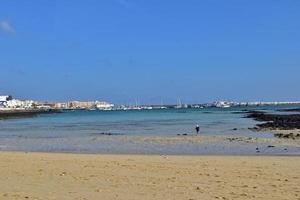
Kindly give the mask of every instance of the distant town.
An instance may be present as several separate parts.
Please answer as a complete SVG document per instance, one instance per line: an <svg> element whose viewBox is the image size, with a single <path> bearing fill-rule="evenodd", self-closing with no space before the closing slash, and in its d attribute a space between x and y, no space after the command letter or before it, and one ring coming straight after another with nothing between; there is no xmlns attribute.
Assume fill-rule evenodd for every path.
<svg viewBox="0 0 300 200"><path fill-rule="evenodd" d="M0 96L0 110L44 110L48 109L63 110L75 110L79 109L84 110L129 110L160 109L175 108L173 109L184 108L203 108L212 107L227 108L237 106L254 106L277 105L285 105L300 104L300 101L288 102L233 102L221 101L209 103L201 104L185 104L178 100L177 104L171 105L138 105L137 103L134 105L116 105L109 102L103 101L80 101L58 102L42 102L30 100L24 100L16 99L9 95Z"/></svg>
<svg viewBox="0 0 300 200"><path fill-rule="evenodd" d="M24 100L16 99L9 95L4 95L6 96L0 96L0 109L4 110L15 109L28 109L26 110L33 109L58 109L62 110L67 109L93 109L106 110L110 110L114 108L114 104L109 103L104 101L80 101L58 102L42 102L30 100Z"/></svg>

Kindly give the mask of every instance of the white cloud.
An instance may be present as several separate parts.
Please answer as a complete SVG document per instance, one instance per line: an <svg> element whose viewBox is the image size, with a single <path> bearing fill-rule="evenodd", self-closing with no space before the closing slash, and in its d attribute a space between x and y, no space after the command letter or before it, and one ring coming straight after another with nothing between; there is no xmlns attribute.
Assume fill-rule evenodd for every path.
<svg viewBox="0 0 300 200"><path fill-rule="evenodd" d="M8 33L15 33L15 29L14 28L9 21L5 20L1 20L3 21L0 21L0 30L1 30Z"/></svg>

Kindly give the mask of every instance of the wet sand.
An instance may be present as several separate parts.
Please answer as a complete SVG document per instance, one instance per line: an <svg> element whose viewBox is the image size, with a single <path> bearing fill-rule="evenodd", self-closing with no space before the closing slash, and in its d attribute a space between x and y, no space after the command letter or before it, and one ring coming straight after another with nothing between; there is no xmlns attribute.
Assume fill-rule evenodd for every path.
<svg viewBox="0 0 300 200"><path fill-rule="evenodd" d="M282 157L276 156L272 157L260 156L166 156L144 155L103 155L43 153L0 152L0 199L62 199L66 200L83 199L93 200L104 199L177 199L300 199L300 175L299 171L300 165L300 157Z"/></svg>
<svg viewBox="0 0 300 200"><path fill-rule="evenodd" d="M79 153L118 154L153 154L159 155L163 154L174 155L300 155L300 139L289 139L272 137L268 138L248 137L236 135L218 136L200 135L191 134L184 136L143 136L109 135L92 135L88 137L56 138L39 138L21 137L1 138L0 143L0 151L42 152L69 153ZM262 134L260 132L256 134Z"/></svg>

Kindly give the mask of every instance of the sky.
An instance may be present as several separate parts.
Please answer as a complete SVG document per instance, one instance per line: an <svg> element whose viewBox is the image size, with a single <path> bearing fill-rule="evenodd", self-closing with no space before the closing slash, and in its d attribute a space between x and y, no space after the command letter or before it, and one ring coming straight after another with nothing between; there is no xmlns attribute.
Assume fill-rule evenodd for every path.
<svg viewBox="0 0 300 200"><path fill-rule="evenodd" d="M129 104L137 101L142 104L176 103L178 98L185 103L201 103L224 100L229 101L289 101L300 100L300 1L295 0L165 0L27 0L0 0L0 94L10 94L17 98L48 101L89 100L105 100L119 104Z"/></svg>

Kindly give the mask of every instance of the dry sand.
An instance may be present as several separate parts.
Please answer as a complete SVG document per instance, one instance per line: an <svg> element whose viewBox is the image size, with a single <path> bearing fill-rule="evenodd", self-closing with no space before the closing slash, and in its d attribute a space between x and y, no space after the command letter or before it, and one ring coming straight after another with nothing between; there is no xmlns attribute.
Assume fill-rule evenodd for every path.
<svg viewBox="0 0 300 200"><path fill-rule="evenodd" d="M46 153L38 153L0 152L0 199L37 199L82 200L129 199L127 200L142 199L220 199L300 199L300 157L226 156L185 156L105 155L64 154Z"/></svg>

